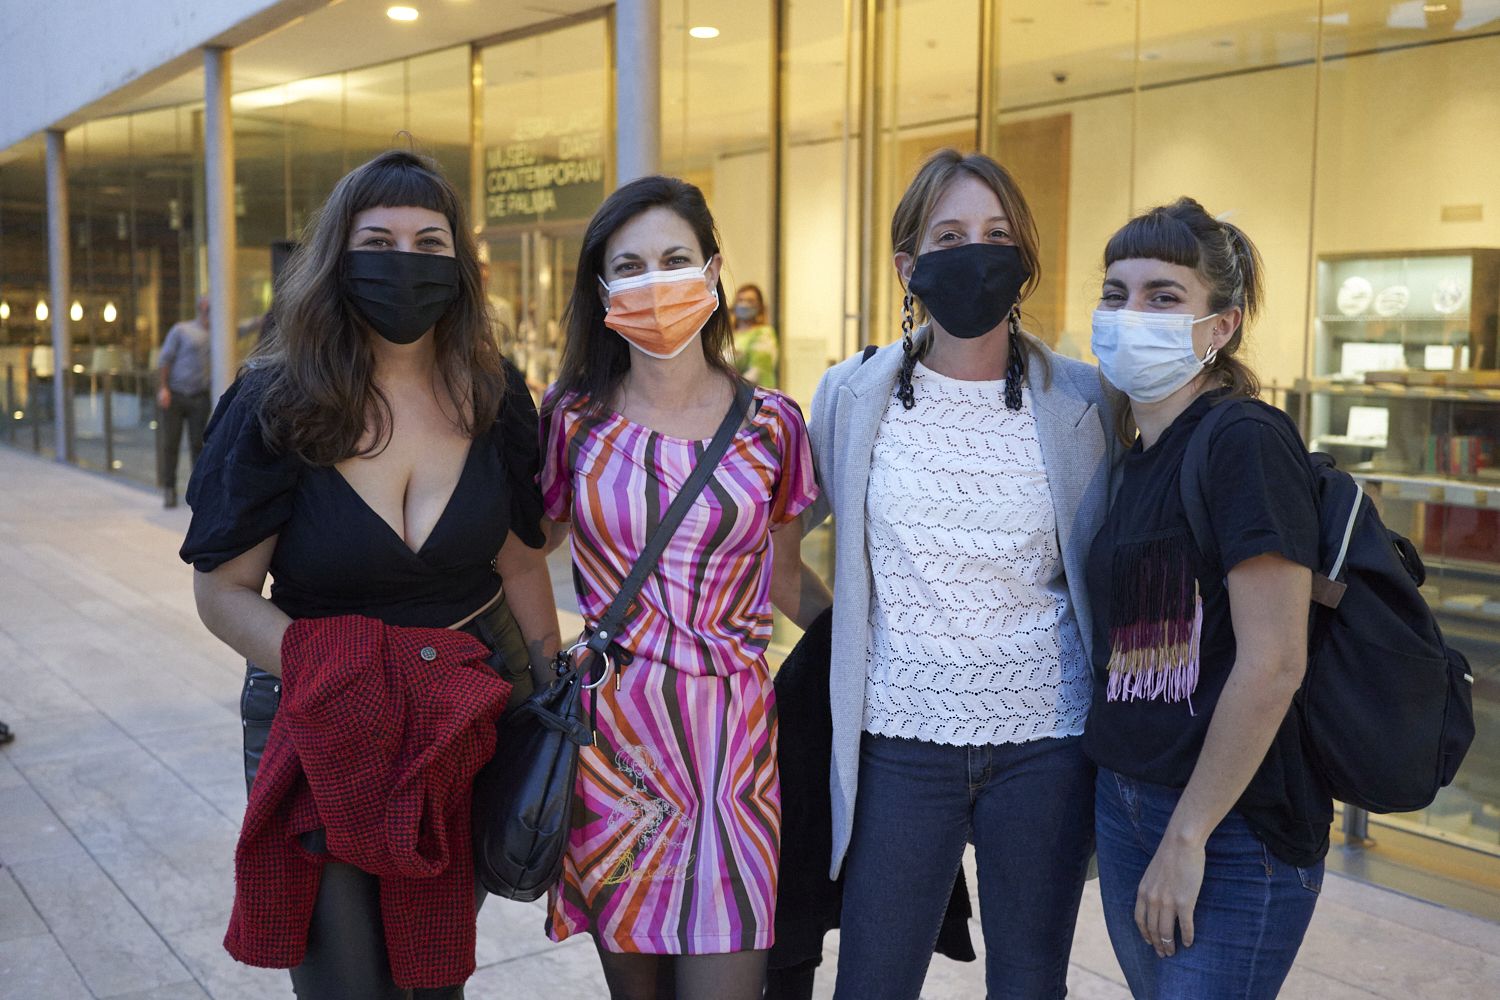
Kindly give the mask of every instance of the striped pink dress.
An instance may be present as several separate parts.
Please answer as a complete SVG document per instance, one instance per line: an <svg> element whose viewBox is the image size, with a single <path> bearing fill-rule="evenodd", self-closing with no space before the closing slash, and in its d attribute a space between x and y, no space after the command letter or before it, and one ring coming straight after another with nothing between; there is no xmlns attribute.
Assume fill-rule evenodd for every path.
<svg viewBox="0 0 1500 1000"><path fill-rule="evenodd" d="M571 837L561 883L551 894L547 931L553 941L590 931L605 951L654 954L709 954L768 948L772 942L780 825L774 698L764 654L771 632L770 529L793 520L817 496L805 423L794 401L774 391L758 389L758 413L738 433L712 479L692 507L643 588L621 641L635 657L619 678L598 689L598 746L582 750ZM541 484L547 517L572 523L572 553L580 610L591 623L601 615L707 443L667 437L615 414L589 415L576 405L562 405L547 421Z"/></svg>

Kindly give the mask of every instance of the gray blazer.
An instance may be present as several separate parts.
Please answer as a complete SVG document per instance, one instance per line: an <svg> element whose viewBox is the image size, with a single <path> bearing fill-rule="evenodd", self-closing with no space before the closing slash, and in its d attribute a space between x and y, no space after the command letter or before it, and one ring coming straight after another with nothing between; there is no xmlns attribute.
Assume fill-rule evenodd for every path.
<svg viewBox="0 0 1500 1000"><path fill-rule="evenodd" d="M872 580L866 541L866 498L874 440L894 389L903 355L899 343L882 348L863 364L858 355L826 371L815 393L809 427L821 497L803 518L806 531L834 513L836 550L830 699L833 727L831 774L833 841L830 877L837 877L851 837L865 705L866 665ZM1039 365L1027 367L1044 465L1050 485L1069 595L1086 652L1092 649L1092 628L1084 573L1088 550L1103 520L1111 494L1113 473L1120 450L1113 422L1119 398L1091 364L1049 353L1053 377L1046 385Z"/></svg>

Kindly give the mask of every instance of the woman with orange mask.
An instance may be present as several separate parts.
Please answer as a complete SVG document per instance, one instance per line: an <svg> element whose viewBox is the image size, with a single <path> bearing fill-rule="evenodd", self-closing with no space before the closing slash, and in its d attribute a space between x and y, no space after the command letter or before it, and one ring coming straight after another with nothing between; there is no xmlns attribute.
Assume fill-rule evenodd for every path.
<svg viewBox="0 0 1500 1000"><path fill-rule="evenodd" d="M560 377L543 402L544 465L540 478L546 518L571 527L575 586L582 615L593 629L639 558L647 540L734 407L740 422L723 456L666 545L616 637L621 654L589 698L597 719L595 746L583 748L563 882L551 893L548 933L556 941L584 931L594 937L613 1000L651 1000L661 997L758 1000L774 918L780 823L774 700L765 655L773 603L804 627L832 598L801 560L798 515L817 495L806 429L797 404L777 391L748 387L730 361L732 334L719 274L722 262L713 221L699 188L674 178L648 177L627 184L605 201L586 230L568 311Z"/></svg>

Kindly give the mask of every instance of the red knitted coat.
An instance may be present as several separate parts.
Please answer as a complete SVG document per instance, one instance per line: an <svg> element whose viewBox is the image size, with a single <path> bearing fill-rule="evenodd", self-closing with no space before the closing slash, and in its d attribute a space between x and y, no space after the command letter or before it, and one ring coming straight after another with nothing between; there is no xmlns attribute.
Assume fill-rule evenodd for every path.
<svg viewBox="0 0 1500 1000"><path fill-rule="evenodd" d="M364 616L295 620L282 642L282 696L250 797L235 857L236 893L224 947L239 961L261 967L290 968L302 962L323 862L331 859L349 863L379 877L381 912L393 979L401 988L435 988L463 983L475 968L475 889L470 828L471 782L495 747L495 723L512 689L487 666L488 650L472 636L452 630L390 627ZM321 828L326 830L328 855L309 854L296 840L300 834Z"/></svg>

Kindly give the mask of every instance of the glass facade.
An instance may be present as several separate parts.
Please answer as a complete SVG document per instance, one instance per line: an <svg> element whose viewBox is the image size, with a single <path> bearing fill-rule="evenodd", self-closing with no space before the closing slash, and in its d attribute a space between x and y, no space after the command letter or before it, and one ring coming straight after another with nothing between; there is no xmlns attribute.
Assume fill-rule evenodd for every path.
<svg viewBox="0 0 1500 1000"><path fill-rule="evenodd" d="M1427 812L1393 821L1500 853L1500 382L1496 322L1500 272L1500 4L1293 0L1207 4L1179 0L663 0L661 44L662 169L700 184L724 237L726 287L760 286L780 341L780 384L805 405L827 364L898 335L900 290L890 263L889 215L917 164L937 147L982 148L1010 167L1031 202L1040 230L1043 278L1025 313L1027 326L1066 354L1086 357L1105 240L1131 213L1187 194L1246 229L1264 252L1269 299L1247 345L1273 400L1295 414L1312 442L1360 475L1392 526L1416 539L1431 569L1427 592L1449 635L1474 661L1480 736L1459 778ZM613 181L613 22L604 12L391 62L244 91L233 98L241 352L253 341L280 254L341 174L409 131L471 196L501 342L539 389L556 371L561 317L584 224ZM0 441L49 448L48 382L58 370L73 382L78 462L150 481L154 411L144 390L159 340L204 288L202 106L187 104L96 121L69 132L75 355L54 366L36 306L46 298L45 190L40 140L0 153L0 333L7 421Z"/></svg>
<svg viewBox="0 0 1500 1000"><path fill-rule="evenodd" d="M0 392L4 393L4 429L0 440L50 455L53 445L52 422L52 385L55 370L50 343L46 192L44 143L34 138L0 154L0 380Z"/></svg>

